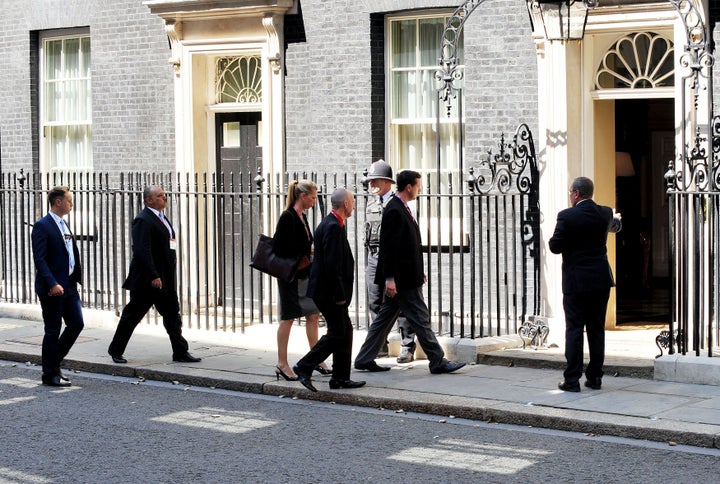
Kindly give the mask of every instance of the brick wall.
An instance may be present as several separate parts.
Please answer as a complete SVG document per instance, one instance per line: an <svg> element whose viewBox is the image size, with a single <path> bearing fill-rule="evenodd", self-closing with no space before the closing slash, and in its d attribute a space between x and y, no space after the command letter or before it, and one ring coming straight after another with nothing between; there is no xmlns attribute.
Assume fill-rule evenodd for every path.
<svg viewBox="0 0 720 484"><path fill-rule="evenodd" d="M451 12L460 4L456 1L395 0L389 1L343 1L303 0L301 15L305 36L301 42L289 42L286 54L287 165L289 169L315 170L324 165L333 170L360 172L374 159L385 156L385 97L384 22L387 13L428 8L442 8ZM533 130L537 123L537 73L535 51L525 4L516 0L494 0L478 7L465 25L466 101L467 160L477 159L493 146L502 131L511 135L520 122L527 122Z"/></svg>
<svg viewBox="0 0 720 484"><path fill-rule="evenodd" d="M37 75L39 33L50 29L89 28L91 37L94 167L106 171L142 169L152 171L173 170L175 165L173 79L172 69L167 62L170 54L162 20L152 15L141 0L101 0L66 2L55 0L4 0L2 7L2 26L0 36L0 122L2 137L2 171L37 170L39 159L39 137L36 123L38 112Z"/></svg>

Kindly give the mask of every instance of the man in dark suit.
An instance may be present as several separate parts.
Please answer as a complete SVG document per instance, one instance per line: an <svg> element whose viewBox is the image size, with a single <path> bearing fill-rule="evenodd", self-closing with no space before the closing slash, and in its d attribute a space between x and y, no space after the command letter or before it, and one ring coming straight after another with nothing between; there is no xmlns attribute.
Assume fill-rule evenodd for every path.
<svg viewBox="0 0 720 484"><path fill-rule="evenodd" d="M49 213L34 224L32 232L32 247L36 271L35 288L41 304L44 326L44 336L42 346L42 384L59 387L70 386L70 380L60 371L60 364L75 342L84 326L83 318L81 309L82 305L76 285L81 282L81 268L79 252L74 239L63 217L73 209L72 194L67 186L58 186L48 192ZM65 330L61 332L63 319L65 323Z"/></svg>
<svg viewBox="0 0 720 484"><path fill-rule="evenodd" d="M143 195L145 207L134 219L132 227L133 253L127 278L122 287L130 291L130 300L124 308L108 352L115 363L128 363L123 354L134 330L153 304L162 317L164 326L170 338L173 352L173 361L184 362L198 362L202 360L188 353L188 344L181 332L182 321L179 311L179 303L176 285L176 251L177 245L175 232L163 212L167 204L167 197L163 189L157 186L149 186L144 189Z"/></svg>
<svg viewBox="0 0 720 484"><path fill-rule="evenodd" d="M372 372L390 370L381 366L374 361L384 341L388 330L401 311L412 326L421 346L428 357L430 372L434 374L453 372L463 367L465 363L456 363L446 360L442 349L431 327L428 309L423 297L422 288L426 280L421 249L420 231L408 203L416 199L421 189L421 177L419 173L411 170L404 170L397 175L397 191L394 197L387 203L382 216L377 272L375 278L376 284L385 284L385 297L377 315L369 329L367 336L355 360L355 368Z"/></svg>
<svg viewBox="0 0 720 484"><path fill-rule="evenodd" d="M562 255L562 281L563 301L566 323L565 346L566 367L563 380L557 386L563 391L580 392L579 381L583 372L583 329L587 332L590 359L585 372L585 386L594 389L601 389L605 348L604 324L610 290L615 284L607 256L607 232L619 232L621 228L620 214L615 214L612 208L598 205L593 201L594 185L590 178L580 177L571 182L570 199L572 207L559 212L554 233L549 242L551 252Z"/></svg>
<svg viewBox="0 0 720 484"><path fill-rule="evenodd" d="M349 315L348 308L352 298L354 275L354 259L347 238L345 222L352 214L354 207L354 195L345 189L341 188L336 190L331 197L332 212L323 219L315 231L315 244L314 257L308 283L307 295L311 297L326 320L327 331L306 355L294 366L293 370L302 384L311 391L317 391L311 381L313 369L333 354L332 377L329 382L330 389L362 387L365 381L350 381L353 327Z"/></svg>

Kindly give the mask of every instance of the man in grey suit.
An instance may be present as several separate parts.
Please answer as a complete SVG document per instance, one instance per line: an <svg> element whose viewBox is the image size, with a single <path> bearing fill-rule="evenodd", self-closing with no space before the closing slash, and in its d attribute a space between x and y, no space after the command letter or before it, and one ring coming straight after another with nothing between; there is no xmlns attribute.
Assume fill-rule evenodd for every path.
<svg viewBox="0 0 720 484"><path fill-rule="evenodd" d="M607 233L621 230L621 214L615 214L612 208L596 204L593 200L594 184L589 178L579 177L572 182L569 192L572 207L559 212L554 233L549 242L551 252L562 255L562 280L563 302L566 322L565 351L567 366L564 372L564 380L557 385L563 391L580 392L579 381L583 372L583 329L587 332L590 359L585 372L585 386L592 389L601 389L605 349L604 325L610 290L615 284L607 256Z"/></svg>

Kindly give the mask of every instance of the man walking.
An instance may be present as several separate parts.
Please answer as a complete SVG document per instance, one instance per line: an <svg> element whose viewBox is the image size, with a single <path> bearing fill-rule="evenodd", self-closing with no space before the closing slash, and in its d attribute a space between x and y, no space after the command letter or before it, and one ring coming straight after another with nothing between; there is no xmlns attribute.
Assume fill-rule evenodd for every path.
<svg viewBox="0 0 720 484"><path fill-rule="evenodd" d="M311 297L326 320L327 331L313 347L293 368L301 384L313 392L317 391L311 380L312 371L331 354L333 355L332 377L329 383L330 389L355 388L365 385L364 381L350 381L353 327L349 315L348 308L352 298L354 275L354 260L347 238L345 223L354 210L354 196L344 188L338 188L331 196L332 211L324 218L315 231L315 245L314 258L309 278L307 295Z"/></svg>
<svg viewBox="0 0 720 484"><path fill-rule="evenodd" d="M49 386L62 387L70 386L71 382L61 371L60 364L77 339L84 326L82 311L82 305L76 285L81 282L81 268L79 252L75 240L63 218L73 209L73 197L67 186L59 186L51 189L48 194L49 213L34 224L31 237L33 254L36 271L35 288L40 301L44 325L44 335L42 345L42 383ZM65 330L61 332L63 319L66 325Z"/></svg>
<svg viewBox="0 0 720 484"><path fill-rule="evenodd" d="M397 193L391 198L384 210L381 227L377 272L375 278L375 284L385 284L385 297L377 315L355 360L355 368L372 372L390 370L381 366L374 361L390 327L401 311L413 328L419 342L429 359L429 370L434 374L453 372L463 367L464 363L450 362L444 358L444 353L431 327L428 309L422 296L422 287L426 280L424 272L419 228L407 203L416 199L421 189L421 176L417 171L405 170L397 175Z"/></svg>
<svg viewBox="0 0 720 484"><path fill-rule="evenodd" d="M371 165L366 178L369 184L371 196L366 207L365 238L365 244L367 251L367 263L365 275L367 288L368 308L372 322L375 319L383 300L385 288L384 284L375 284L375 277L377 268L382 216L385 207L394 194L391 189L394 182L392 169L388 163L383 160L378 160ZM415 334L410 324L401 312L397 320L398 329L401 335L401 352L397 359L397 363L409 363L414 360L415 342ZM387 354L387 335L386 340L380 352Z"/></svg>
<svg viewBox="0 0 720 484"><path fill-rule="evenodd" d="M182 362L200 362L200 358L193 357L188 351L188 343L182 335L178 296L176 286L176 251L177 245L175 232L163 212L167 204L167 196L160 186L149 186L144 189L143 196L145 207L134 219L132 227L133 253L127 278L122 287L130 291L130 299L123 311L108 351L114 363L128 363L123 354L135 328L149 310L154 305L163 318L163 324L170 338L173 354L173 361Z"/></svg>
<svg viewBox="0 0 720 484"><path fill-rule="evenodd" d="M572 207L559 212L554 233L549 242L551 252L562 255L562 279L563 305L566 319L565 352L567 366L564 372L564 380L557 385L563 391L580 392L579 381L583 372L583 329L587 332L590 359L585 372L585 386L594 389L601 389L605 349L604 325L610 290L615 284L607 256L607 232L619 232L621 228L620 214L615 214L612 208L598 205L593 201L594 185L590 178L579 177L572 182L569 193Z"/></svg>

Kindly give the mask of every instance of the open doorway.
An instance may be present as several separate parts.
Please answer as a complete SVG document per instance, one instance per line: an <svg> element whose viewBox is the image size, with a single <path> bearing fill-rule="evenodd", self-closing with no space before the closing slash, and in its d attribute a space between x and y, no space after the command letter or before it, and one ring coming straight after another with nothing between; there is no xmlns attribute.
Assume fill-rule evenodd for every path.
<svg viewBox="0 0 720 484"><path fill-rule="evenodd" d="M634 99L630 100L616 100L615 111L616 145L616 208L622 214L623 228L616 238L617 263L616 270L617 296L617 324L647 325L652 324L667 324L670 314L670 296L668 229L668 206L663 177L670 159L674 158L674 99Z"/></svg>

